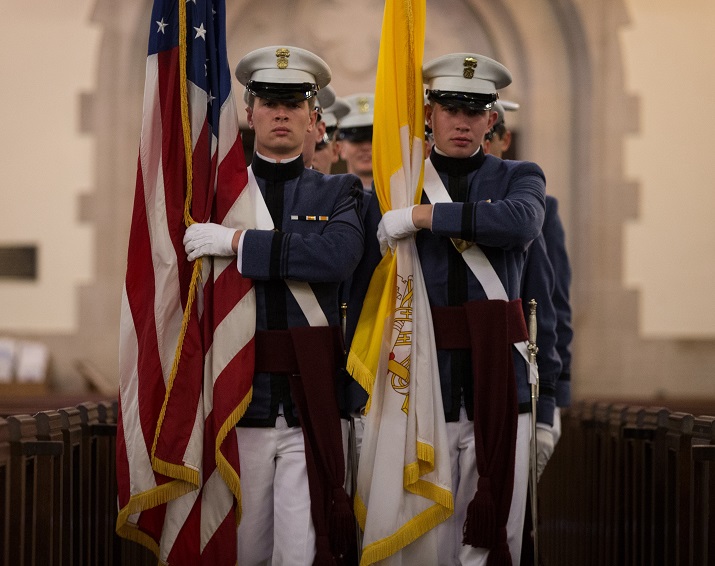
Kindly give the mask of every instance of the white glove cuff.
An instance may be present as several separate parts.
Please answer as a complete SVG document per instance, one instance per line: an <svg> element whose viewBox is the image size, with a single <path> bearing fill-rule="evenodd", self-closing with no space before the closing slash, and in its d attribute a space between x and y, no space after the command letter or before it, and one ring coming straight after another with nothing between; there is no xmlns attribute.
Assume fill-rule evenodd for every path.
<svg viewBox="0 0 715 566"><path fill-rule="evenodd" d="M231 256L235 253L233 250L232 243L236 230L225 227L223 227L224 229L221 240L221 253L216 255Z"/></svg>
<svg viewBox="0 0 715 566"><path fill-rule="evenodd" d="M398 211L400 215L400 231L406 234L410 234L416 232L417 228L413 221L412 215L413 209L416 205L411 206Z"/></svg>

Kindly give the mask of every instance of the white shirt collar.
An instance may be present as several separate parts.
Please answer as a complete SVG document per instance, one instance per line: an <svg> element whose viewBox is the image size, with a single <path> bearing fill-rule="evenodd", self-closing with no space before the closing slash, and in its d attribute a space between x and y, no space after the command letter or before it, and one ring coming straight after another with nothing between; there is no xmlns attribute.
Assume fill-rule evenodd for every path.
<svg viewBox="0 0 715 566"><path fill-rule="evenodd" d="M432 150L445 157L449 157L448 155L441 150L435 145L434 145L432 149ZM481 149L481 144L478 149L470 156L468 157L472 157L478 154Z"/></svg>
<svg viewBox="0 0 715 566"><path fill-rule="evenodd" d="M279 163L277 159L267 157L256 151L256 154L263 160L272 163ZM282 159L280 163L286 163L291 162L297 159L302 155L300 154L298 155L290 158Z"/></svg>

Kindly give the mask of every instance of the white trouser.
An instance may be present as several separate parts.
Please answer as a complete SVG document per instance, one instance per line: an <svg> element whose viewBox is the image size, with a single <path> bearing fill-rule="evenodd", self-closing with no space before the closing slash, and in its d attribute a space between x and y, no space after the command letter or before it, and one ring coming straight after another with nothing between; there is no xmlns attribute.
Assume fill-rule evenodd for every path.
<svg viewBox="0 0 715 566"><path fill-rule="evenodd" d="M470 565L486 565L489 550L462 545L463 527L466 519L467 507L473 498L477 488L478 476L476 461L473 422L467 419L466 412L462 407L459 422L446 422L449 447L455 510L450 518L436 527L438 539L439 566ZM523 524L525 513L529 466L529 445L531 433L531 414L519 414L517 434L514 483L510 512L507 524L507 539L512 559L513 566L519 566L521 551Z"/></svg>
<svg viewBox="0 0 715 566"><path fill-rule="evenodd" d="M300 427L290 428L283 417L279 415L275 428L236 427L240 458L240 473L242 501L242 518L238 530L238 564L245 566L264 565L311 566L315 555L315 533L310 511L310 498L307 473L303 432Z"/></svg>

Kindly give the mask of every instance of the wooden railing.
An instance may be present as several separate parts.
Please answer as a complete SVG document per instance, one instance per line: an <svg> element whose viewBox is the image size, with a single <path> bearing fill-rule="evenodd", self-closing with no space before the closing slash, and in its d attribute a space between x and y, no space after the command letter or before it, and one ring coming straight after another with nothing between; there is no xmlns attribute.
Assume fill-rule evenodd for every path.
<svg viewBox="0 0 715 566"><path fill-rule="evenodd" d="M117 424L117 401L82 402L74 407L41 411L34 414L16 414L0 418L0 565L7 566L80 566L157 564L153 554L136 544L119 538L114 531L117 512L117 496L115 472L115 448ZM8 411L0 408L0 413L7 415Z"/></svg>
<svg viewBox="0 0 715 566"><path fill-rule="evenodd" d="M580 402L564 413L562 437L539 483L541 563L545 566L570 565L597 566L625 565L704 566L715 564L715 416L696 416L663 408L600 402Z"/></svg>
<svg viewBox="0 0 715 566"><path fill-rule="evenodd" d="M539 484L541 565L545 566L656 566L715 565L715 417L622 403L579 402L563 414L563 434ZM116 480L114 467L117 408L115 401L91 401L60 409L18 414L0 410L0 566L50 565L87 566L110 565L156 565L156 557L140 545L118 538L114 531L117 509Z"/></svg>

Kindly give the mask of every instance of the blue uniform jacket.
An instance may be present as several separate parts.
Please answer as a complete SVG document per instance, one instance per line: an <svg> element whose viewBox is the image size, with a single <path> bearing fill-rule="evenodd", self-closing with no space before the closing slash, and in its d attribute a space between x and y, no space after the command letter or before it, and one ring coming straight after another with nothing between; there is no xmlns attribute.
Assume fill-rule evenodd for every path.
<svg viewBox="0 0 715 566"><path fill-rule="evenodd" d="M510 300L518 299L521 295L521 279L527 247L540 233L544 217L545 178L540 166L529 162L502 160L480 151L475 156L465 159L448 158L433 151L430 157L445 186L449 189L451 175L453 183L463 183L466 175L466 194L461 202L434 204L431 230L419 230L416 241L430 302L432 306L449 306L450 285L449 274L453 246L450 237L478 243L500 278ZM452 359L454 352L439 350L438 355L442 395L446 418L451 421L458 419L460 406L463 402L470 414L471 393L465 392L462 387L471 387L471 371L465 370L466 375L452 376ZM527 364L513 347L520 410L528 410L530 399ZM470 270L466 268L466 301L487 299L482 287ZM429 203L427 196L423 193L422 202Z"/></svg>
<svg viewBox="0 0 715 566"><path fill-rule="evenodd" d="M546 214L542 230L547 250L555 275L555 285L553 297L553 302L556 310L557 320L556 330L557 334L557 342L556 347L562 362L562 370L556 388L556 403L558 407L569 407L571 400L570 373L571 361L571 343L573 338L571 305L570 300L571 268L565 244L565 232L558 211L558 200L554 197L547 195L546 200Z"/></svg>
<svg viewBox="0 0 715 566"><path fill-rule="evenodd" d="M347 313L345 329L345 336L346 350L349 351L372 275L377 266L382 258L377 237L377 229L381 216L378 197L373 191L363 190L362 214L365 231L365 246L363 255L356 269L349 279L344 282L341 292L343 299L347 306ZM351 377L346 374L339 387L339 392L342 396L341 405L350 413L355 414L367 405L368 393Z"/></svg>
<svg viewBox="0 0 715 566"><path fill-rule="evenodd" d="M346 345L348 349L354 335L361 310L373 272L382 259L377 238L377 229L381 216L377 195L372 191L363 191L362 208L363 223L365 228L365 245L364 252L357 267L351 277L343 283L342 296L348 306L346 328Z"/></svg>
<svg viewBox="0 0 715 566"><path fill-rule="evenodd" d="M308 325L306 318L285 283L285 278L309 282L330 326L340 325L339 298L339 284L353 272L363 253L364 231L361 213L362 192L358 177L350 175L326 175L303 166L302 158L286 163L269 163L257 156L253 160L252 168L276 227L274 231L260 230L246 230L243 242L242 274L254 280L256 300L256 330L277 330ZM288 381L285 377L266 373L254 375L252 400L240 426L273 426L281 403L289 426L298 425L290 395Z"/></svg>
<svg viewBox="0 0 715 566"><path fill-rule="evenodd" d="M522 281L522 300L525 316L528 320L530 308L528 303L532 299L536 300L537 342L538 349L537 358L539 373L539 396L537 406L537 422L553 426L553 419L555 404L556 385L561 372L561 360L556 349L557 337L556 329L557 321L556 311L552 300L554 289L554 274L542 233L532 243L527 251L526 260Z"/></svg>

